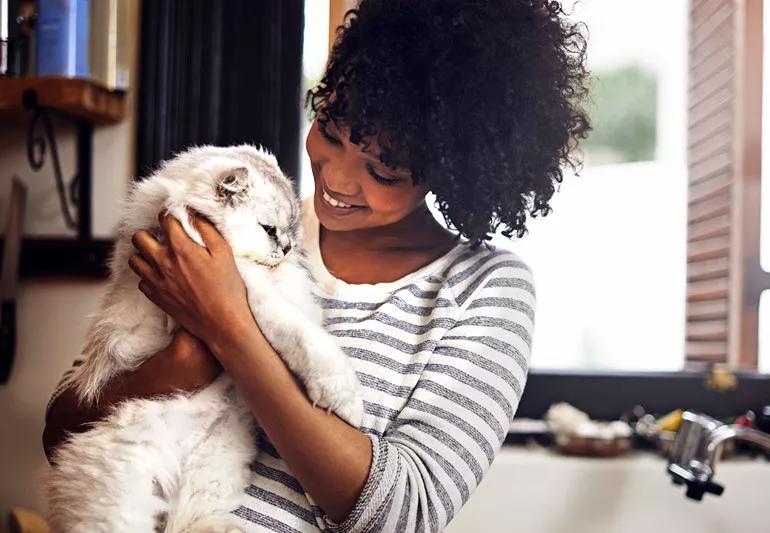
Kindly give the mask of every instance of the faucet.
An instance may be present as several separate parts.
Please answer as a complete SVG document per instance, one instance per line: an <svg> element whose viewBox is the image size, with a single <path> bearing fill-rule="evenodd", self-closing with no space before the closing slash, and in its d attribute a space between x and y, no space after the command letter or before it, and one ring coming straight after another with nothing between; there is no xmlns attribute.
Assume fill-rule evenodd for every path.
<svg viewBox="0 0 770 533"><path fill-rule="evenodd" d="M686 497L700 501L706 491L720 496L724 491L724 487L712 481L715 471L716 463L721 456L722 446L728 440L742 440L770 450L770 435L758 430L735 425L726 425L707 415L687 411L683 412L683 420L675 438L669 457L668 471L672 477L674 484L687 484Z"/></svg>

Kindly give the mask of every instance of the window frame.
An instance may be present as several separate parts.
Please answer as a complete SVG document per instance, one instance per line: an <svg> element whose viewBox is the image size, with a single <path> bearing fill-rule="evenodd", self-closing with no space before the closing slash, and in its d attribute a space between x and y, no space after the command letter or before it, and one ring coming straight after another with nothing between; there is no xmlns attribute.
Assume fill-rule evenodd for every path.
<svg viewBox="0 0 770 533"><path fill-rule="evenodd" d="M756 409L769 404L770 375L749 371L730 372L737 380L736 387L729 390L714 390L707 385L713 373L708 369L668 372L531 370L516 414L516 418L527 418L542 419L551 405L560 402L568 402L597 420L614 420L637 405L642 405L647 412L662 415L680 408L706 412L717 418L733 418L749 409Z"/></svg>

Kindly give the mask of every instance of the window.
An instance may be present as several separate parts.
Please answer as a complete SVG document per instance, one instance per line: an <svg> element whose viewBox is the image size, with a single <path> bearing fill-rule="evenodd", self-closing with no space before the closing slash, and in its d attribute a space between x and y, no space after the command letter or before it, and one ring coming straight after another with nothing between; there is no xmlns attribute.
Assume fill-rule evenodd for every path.
<svg viewBox="0 0 770 533"><path fill-rule="evenodd" d="M302 83L300 94L300 118L301 122L300 133L300 146L301 164L299 180L299 186L300 197L304 198L313 194L314 188L314 181L309 159L304 147L306 138L312 124L308 117L310 112L304 109L305 97L307 90L316 85L323 74L328 53L330 6L329 0L313 0L304 2L304 14L305 20L303 42L303 50Z"/></svg>
<svg viewBox="0 0 770 533"><path fill-rule="evenodd" d="M743 279L744 271L726 267L735 264L735 205L744 169L728 157L739 149L731 133L737 123L731 103L741 89L733 81L734 67L751 59L735 39L751 23L744 4L729 0L682 2L651 1L634 7L632 18L627 5L610 0L566 1L562 4L572 20L585 22L588 29L588 67L592 74L592 135L583 145L586 162L578 178L565 169L565 179L553 202L553 215L530 222L530 235L512 242L499 235L492 242L516 250L535 270L539 301L533 360L534 369L587 371L678 371L688 362L739 362L735 354L748 353L742 332L750 330L751 302L739 302L734 295L743 293L730 279ZM350 0L306 2L305 80L317 80L323 70L328 42L329 10ZM312 176L303 150L302 196L312 193ZM770 368L770 338L767 349L765 368ZM728 322L728 308L738 306ZM444 221L428 197L437 219ZM744 284L756 279L747 274ZM755 323L758 296L753 308Z"/></svg>
<svg viewBox="0 0 770 533"><path fill-rule="evenodd" d="M572 20L585 22L588 28L588 67L592 74L593 103L590 107L594 130L584 146L585 164L578 178L565 171L564 182L554 198L552 215L529 222L530 234L515 242L498 235L492 243L513 249L533 267L539 295L533 351L533 369L678 370L683 366L684 350L687 178L686 145L687 2L650 1L634 5L632 18L627 3L606 0L575 3L565 2L564 8Z"/></svg>

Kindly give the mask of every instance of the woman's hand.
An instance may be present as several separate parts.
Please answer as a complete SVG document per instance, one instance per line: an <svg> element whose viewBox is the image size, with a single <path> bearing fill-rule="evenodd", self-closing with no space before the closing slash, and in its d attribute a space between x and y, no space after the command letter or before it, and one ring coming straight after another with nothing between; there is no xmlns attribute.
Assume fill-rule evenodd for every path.
<svg viewBox="0 0 770 533"><path fill-rule="evenodd" d="M136 369L118 374L105 386L100 401L103 407L133 398L147 398L159 395L166 395L180 392L190 392L209 385L222 373L223 367L203 341L197 338L183 328L179 328L168 346L162 349L144 361Z"/></svg>
<svg viewBox="0 0 770 533"><path fill-rule="evenodd" d="M167 244L162 244L148 231L142 229L133 235L132 242L139 253L131 256L128 262L131 269L141 278L138 286L140 291L187 330L210 346L231 335L242 325L253 320L247 299L246 289L235 263L231 248L211 223L201 215L191 213L191 222L199 232L206 247L200 246L189 237L178 220L172 216L162 213L159 217L161 230L165 235Z"/></svg>
<svg viewBox="0 0 770 533"><path fill-rule="evenodd" d="M55 450L69 434L81 432L90 428L92 423L105 418L110 412L111 406L126 400L137 398L147 398L176 393L180 391L192 391L210 384L222 373L223 367L202 341L192 335L184 329L180 328L169 345L146 360L136 369L119 374L111 379L105 386L97 404L80 403L73 386L66 389L56 399L46 420L43 436L43 446L47 458L51 461Z"/></svg>
<svg viewBox="0 0 770 533"><path fill-rule="evenodd" d="M118 397L146 397L158 394L164 395L180 391L192 391L210 384L222 373L223 367L201 339L197 338L183 328L179 328L169 346L160 351L142 363L137 369L123 377L122 388L118 386Z"/></svg>

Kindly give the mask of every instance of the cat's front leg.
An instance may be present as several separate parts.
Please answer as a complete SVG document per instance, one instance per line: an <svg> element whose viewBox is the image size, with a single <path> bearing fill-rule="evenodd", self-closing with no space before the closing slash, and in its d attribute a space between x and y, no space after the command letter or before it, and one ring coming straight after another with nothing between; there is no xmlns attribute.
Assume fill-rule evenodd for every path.
<svg viewBox="0 0 770 533"><path fill-rule="evenodd" d="M90 324L82 354L83 362L73 374L73 384L80 399L92 404L97 401L105 384L117 374L136 367L149 356L170 343L170 337L166 330L165 314L136 289L133 280L126 277L115 284L103 300L99 316Z"/></svg>
<svg viewBox="0 0 770 533"><path fill-rule="evenodd" d="M356 428L360 427L363 417L364 409L361 385L347 356L338 345L333 336L318 327L315 331L309 331L305 338L306 345L305 352L307 359L306 377L304 381L309 399L316 405L333 411L341 418Z"/></svg>
<svg viewBox="0 0 770 533"><path fill-rule="evenodd" d="M330 410L355 427L359 427L363 416L363 403L360 384L348 358L331 335L285 298L280 285L246 280L250 307L262 332L290 369L300 377L313 404Z"/></svg>

